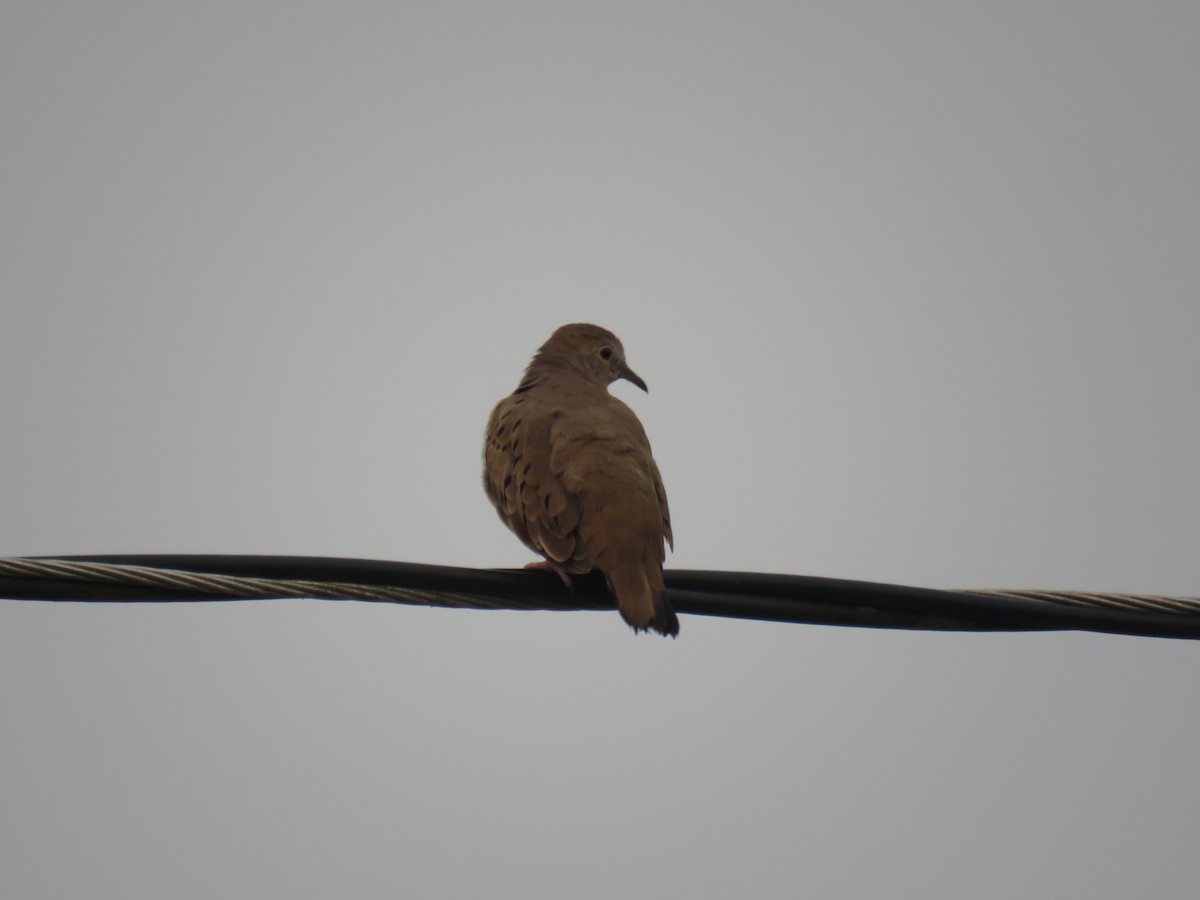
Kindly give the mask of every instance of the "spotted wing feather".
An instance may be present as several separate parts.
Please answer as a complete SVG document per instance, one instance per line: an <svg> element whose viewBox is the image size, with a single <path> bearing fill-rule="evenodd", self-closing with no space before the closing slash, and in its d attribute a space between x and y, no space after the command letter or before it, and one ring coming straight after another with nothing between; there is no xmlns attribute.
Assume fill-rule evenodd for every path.
<svg viewBox="0 0 1200 900"><path fill-rule="evenodd" d="M554 411L534 398L513 395L500 402L492 413L486 432L484 452L484 487L501 519L531 549L570 572L586 572L592 567L578 535L580 517L578 499L568 494L560 478L553 470L550 432L554 423Z"/></svg>

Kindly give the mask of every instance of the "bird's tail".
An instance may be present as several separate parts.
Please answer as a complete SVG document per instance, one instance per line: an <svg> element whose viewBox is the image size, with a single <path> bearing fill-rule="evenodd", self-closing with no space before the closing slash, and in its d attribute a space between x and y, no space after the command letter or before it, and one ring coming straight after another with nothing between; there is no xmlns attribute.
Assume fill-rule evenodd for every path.
<svg viewBox="0 0 1200 900"><path fill-rule="evenodd" d="M653 630L665 636L678 636L679 623L675 612L665 597L661 568L656 565L625 564L613 567L606 575L610 589L615 596L621 616L635 631Z"/></svg>

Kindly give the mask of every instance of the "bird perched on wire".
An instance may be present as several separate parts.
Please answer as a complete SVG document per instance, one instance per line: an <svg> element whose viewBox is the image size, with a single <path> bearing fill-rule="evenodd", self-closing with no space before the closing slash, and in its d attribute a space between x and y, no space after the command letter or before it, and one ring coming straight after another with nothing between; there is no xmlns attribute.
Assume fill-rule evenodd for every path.
<svg viewBox="0 0 1200 900"><path fill-rule="evenodd" d="M608 392L609 384L622 378L648 392L645 382L626 364L623 346L614 333L592 324L569 324L557 329L534 356L516 390L497 404L490 417L485 435L483 480L486 493L507 526L546 561L525 567L554 570L569 587L569 575L601 570L625 620L636 631L650 629L674 637L679 631L678 617L664 596L662 565L665 558L664 540L674 548L666 493L644 429L631 409Z"/></svg>

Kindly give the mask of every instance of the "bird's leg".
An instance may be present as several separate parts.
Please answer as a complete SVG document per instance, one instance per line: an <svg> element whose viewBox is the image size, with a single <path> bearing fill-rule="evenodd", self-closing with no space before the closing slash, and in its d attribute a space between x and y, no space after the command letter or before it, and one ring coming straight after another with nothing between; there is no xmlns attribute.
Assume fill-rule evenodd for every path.
<svg viewBox="0 0 1200 900"><path fill-rule="evenodd" d="M572 585L571 578L567 572L556 564L547 560L537 562L532 562L524 566L524 570L530 570L551 571L557 574L567 589L571 591Z"/></svg>

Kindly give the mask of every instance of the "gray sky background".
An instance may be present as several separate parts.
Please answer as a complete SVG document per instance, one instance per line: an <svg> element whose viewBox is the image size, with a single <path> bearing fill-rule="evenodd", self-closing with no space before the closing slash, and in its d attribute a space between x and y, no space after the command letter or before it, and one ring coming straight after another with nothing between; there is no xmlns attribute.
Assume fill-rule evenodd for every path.
<svg viewBox="0 0 1200 900"><path fill-rule="evenodd" d="M646 424L670 494L678 548L668 566L804 573L950 587L1050 587L1199 594L1200 384L1200 4L1188 3L142 4L7 2L0 9L0 412L0 554L209 552L355 556L483 567L522 565L530 556L499 522L478 484L486 415L555 326L582 319L614 329L652 393L614 386ZM304 601L162 607L0 602L0 894L16 898L398 897L1195 897L1200 806L1200 647L1186 642L1087 635L929 635L683 618L679 641L633 636L614 613L485 613Z"/></svg>

